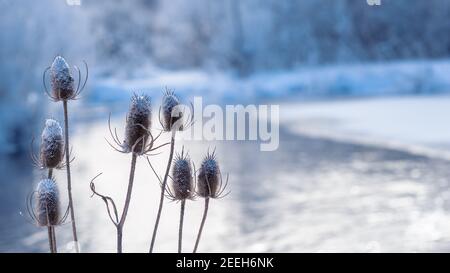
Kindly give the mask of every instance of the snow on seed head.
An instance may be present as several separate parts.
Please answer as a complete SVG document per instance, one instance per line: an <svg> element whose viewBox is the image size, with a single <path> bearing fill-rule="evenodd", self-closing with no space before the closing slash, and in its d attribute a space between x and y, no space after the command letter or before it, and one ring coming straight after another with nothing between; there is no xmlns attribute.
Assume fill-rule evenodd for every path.
<svg viewBox="0 0 450 273"><path fill-rule="evenodd" d="M62 161L64 153L64 143L62 129L58 122L52 119L47 119L41 137L40 157L41 167L46 168L55 168L59 167Z"/></svg>
<svg viewBox="0 0 450 273"><path fill-rule="evenodd" d="M182 112L173 112L176 111L176 107L180 105L179 100L175 94L171 91L166 91L164 94L162 102L163 125L163 127L164 131L171 131L173 126L178 120L182 119ZM181 130L182 130L182 126L180 124L180 128L175 128Z"/></svg>
<svg viewBox="0 0 450 273"><path fill-rule="evenodd" d="M72 98L75 94L74 83L74 79L71 74L69 66L63 57L57 56L54 60L50 68L51 84L53 97L57 100L67 100Z"/></svg>
<svg viewBox="0 0 450 273"><path fill-rule="evenodd" d="M177 154L174 160L173 164L172 173L172 177L173 199L178 200L192 199L194 195L194 187L193 178L192 174L191 161L188 155L182 152L181 154Z"/></svg>
<svg viewBox="0 0 450 273"><path fill-rule="evenodd" d="M206 198L207 197L216 198L219 196L221 189L220 190L221 184L220 169L214 152L212 153L208 153L203 160L200 167L198 176L197 185L197 194L202 197Z"/></svg>
<svg viewBox="0 0 450 273"><path fill-rule="evenodd" d="M36 218L38 225L43 226L51 226L58 225L60 221L59 206L59 194L57 186L53 179L44 179L39 182L37 189L37 193L36 197L37 199Z"/></svg>
<svg viewBox="0 0 450 273"><path fill-rule="evenodd" d="M145 149L146 144L149 136L149 132L151 125L151 101L149 96L143 95L138 95L134 94L132 97L129 111L127 117L125 134L124 147L126 152L142 153Z"/></svg>

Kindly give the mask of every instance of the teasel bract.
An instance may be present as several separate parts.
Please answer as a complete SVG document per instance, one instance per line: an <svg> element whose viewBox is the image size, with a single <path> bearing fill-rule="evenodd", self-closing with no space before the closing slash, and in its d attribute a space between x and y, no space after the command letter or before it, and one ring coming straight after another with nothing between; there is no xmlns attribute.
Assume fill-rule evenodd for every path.
<svg viewBox="0 0 450 273"><path fill-rule="evenodd" d="M197 251L199 243L208 212L210 198L216 199L217 198L222 198L229 194L230 192L224 193L227 187L228 183L228 175L227 175L225 183L223 183L222 176L216 156L215 149L212 153L208 152L204 158L199 168L196 186L196 195L205 199L204 211L193 252L195 253Z"/></svg>
<svg viewBox="0 0 450 273"><path fill-rule="evenodd" d="M125 135L125 139L123 143L123 148L125 152L131 152L141 154L148 152L147 142L150 135L149 131L151 126L151 101L149 97L145 95L137 95L135 94L132 98L129 111L127 117L126 122Z"/></svg>
<svg viewBox="0 0 450 273"><path fill-rule="evenodd" d="M51 119L47 119L43 130L41 135L40 150L39 156L35 156L32 151L32 158L36 166L42 169L48 169L51 174L53 169L61 169L66 165L63 163L64 151L64 142L62 128L56 120Z"/></svg>
<svg viewBox="0 0 450 273"><path fill-rule="evenodd" d="M151 152L168 144L167 143L154 147L155 141L160 137L161 133L154 138L150 131L151 127L151 99L146 95L140 95L134 94L131 99L129 110L127 114L125 130L125 139L121 142L115 129L111 130L111 117L109 117L108 124L110 134L116 146L107 141L110 146L117 151L124 154L131 153L132 157L127 192L124 206L120 218L117 211L116 206L112 198L101 194L96 191L93 181L91 181L91 189L94 194L102 198L106 205L110 219L116 227L117 231L117 252L122 253L122 244L123 228L127 215L131 198L137 157L141 155L151 155ZM114 210L109 210L111 205Z"/></svg>
<svg viewBox="0 0 450 273"><path fill-rule="evenodd" d="M192 164L189 155L186 153L184 153L184 146L181 153L176 155L173 163L172 174L172 186L167 188L167 194L169 198L173 201L178 201L181 203L180 212L179 233L178 248L178 253L182 253L182 237L183 225L185 206L186 200L193 200L195 193L194 176L193 178Z"/></svg>
<svg viewBox="0 0 450 273"><path fill-rule="evenodd" d="M120 139L115 128L111 129L111 116L108 120L108 124L110 135L113 141L113 143L107 140L108 144L115 150L123 154L131 153L136 156L143 155L151 155L151 152L156 150L161 147L167 145L168 143L154 147L156 140L160 137L161 133L160 133L154 138L151 132L151 118L152 114L150 97L146 95L141 95L133 94L130 104L129 110L126 117L125 136L124 140L122 142Z"/></svg>
<svg viewBox="0 0 450 273"><path fill-rule="evenodd" d="M77 99L79 95L83 90L87 82L89 73L87 63L85 62L86 73L83 80L81 76L81 71L76 65L72 68L78 75L78 80L76 84L70 67L66 61L62 56L58 55L55 58L51 66L46 69L43 74L43 82L46 93L53 101L57 102L62 101L64 113L64 121L65 129L64 127L65 143L65 154L66 160L65 164L67 176L67 188L69 200L70 213L72 226L72 234L76 252L79 252L79 248L73 200L72 193L72 187L69 150L69 131L68 108L68 101ZM51 90L47 90L46 77L48 71L50 71L50 76Z"/></svg>
<svg viewBox="0 0 450 273"><path fill-rule="evenodd" d="M66 61L62 56L57 55L51 65L44 71L43 76L43 82L45 90L47 94L52 100L57 101L62 101L73 100L77 99L79 95L83 90L87 82L89 73L87 63L84 61L86 72L84 79L82 79L81 70L76 66L73 67L73 69L77 74L78 79L77 84L72 74L72 70L69 65ZM50 78L51 90L49 91L47 87L46 80L47 72L50 71Z"/></svg>
<svg viewBox="0 0 450 273"><path fill-rule="evenodd" d="M29 195L27 203L27 209L30 216L36 225L40 227L47 227L48 231L48 235L50 252L55 253L57 252L56 243L55 227L63 223L68 216L68 209L62 217L60 213L59 192L55 180L48 178L41 180L38 184L36 190Z"/></svg>
<svg viewBox="0 0 450 273"><path fill-rule="evenodd" d="M167 90L163 95L162 101L162 105L160 111L162 110L162 121L160 113L160 121L164 131L168 132L174 130L183 130L183 113L178 107L180 106L180 102L178 98L173 91Z"/></svg>
<svg viewBox="0 0 450 273"><path fill-rule="evenodd" d="M180 101L174 92L166 89L163 95L162 101L162 105L159 110L159 120L164 132L170 132L171 136L169 158L167 164L165 174L161 182L161 191L158 209L152 236L149 252L152 253L156 239L157 232L164 202L164 196L167 185L167 181L173 157L175 144L175 136L177 131L181 131L189 127L193 122L193 115L186 116L180 104ZM154 171L149 159L147 158L149 164L153 171ZM155 171L155 175L159 178Z"/></svg>

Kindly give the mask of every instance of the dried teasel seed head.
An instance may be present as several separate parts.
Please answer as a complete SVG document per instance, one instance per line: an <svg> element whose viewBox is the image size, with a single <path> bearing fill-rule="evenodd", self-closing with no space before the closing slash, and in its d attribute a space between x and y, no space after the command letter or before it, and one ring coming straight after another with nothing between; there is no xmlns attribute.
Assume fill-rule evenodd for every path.
<svg viewBox="0 0 450 273"><path fill-rule="evenodd" d="M197 185L197 195L206 198L206 197L217 198L220 193L221 182L220 171L218 163L214 152L212 153L208 153L203 160L200 167L198 176Z"/></svg>
<svg viewBox="0 0 450 273"><path fill-rule="evenodd" d="M74 78L72 76L69 66L65 60L62 56L57 56L54 60L50 68L51 85L52 95L55 100L68 100L73 98L75 94L74 82Z"/></svg>
<svg viewBox="0 0 450 273"><path fill-rule="evenodd" d="M37 200L36 217L39 226L53 226L58 225L60 221L59 200L59 194L58 189L56 183L53 179L44 179L39 182L36 193L37 192L36 196Z"/></svg>
<svg viewBox="0 0 450 273"><path fill-rule="evenodd" d="M138 95L134 94L131 100L130 108L127 116L125 133L124 148L126 152L131 152L141 154L145 149L149 136L149 132L151 125L151 101L149 97L145 95Z"/></svg>
<svg viewBox="0 0 450 273"><path fill-rule="evenodd" d="M194 191L193 174L191 165L191 161L188 155L183 153L177 155L174 160L173 164L172 173L172 179L173 199L178 200L193 199L194 195Z"/></svg>
<svg viewBox="0 0 450 273"><path fill-rule="evenodd" d="M64 144L62 128L56 120L50 119L46 119L45 126L41 136L40 157L41 167L46 168L58 168L62 162L64 154Z"/></svg>
<svg viewBox="0 0 450 273"><path fill-rule="evenodd" d="M176 122L183 118L182 114L184 113L178 111L176 112L175 112L177 108L180 104L179 100L175 94L171 91L166 91L164 94L162 101L163 126L164 131L171 131L173 127ZM179 128L175 128L178 130L182 130L182 123L181 125L180 123Z"/></svg>

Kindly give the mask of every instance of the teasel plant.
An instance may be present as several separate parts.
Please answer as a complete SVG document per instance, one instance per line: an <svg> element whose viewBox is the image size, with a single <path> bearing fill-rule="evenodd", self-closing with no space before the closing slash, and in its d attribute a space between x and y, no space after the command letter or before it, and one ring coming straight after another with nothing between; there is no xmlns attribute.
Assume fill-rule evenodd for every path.
<svg viewBox="0 0 450 273"><path fill-rule="evenodd" d="M169 157L167 164L165 173L162 182L159 176L155 171L148 157L147 160L150 166L159 180L161 185L161 191L158 209L153 231L149 252L152 253L156 239L159 224L162 212L167 183L171 166L173 159L175 144L176 131L182 131L190 127L193 123L193 114L186 115L181 106L179 98L175 94L174 92L166 88L165 92L163 93L162 104L159 110L159 121L163 131L171 134ZM191 103L191 113L193 113L193 107Z"/></svg>
<svg viewBox="0 0 450 273"><path fill-rule="evenodd" d="M182 238L183 230L184 214L185 210L186 200L195 200L195 167L191 160L189 154L184 152L184 148L183 146L181 153L175 155L173 162L171 181L171 185L165 189L165 195L170 201L180 202L179 236L178 237L178 253L182 253ZM162 181L163 182L156 172L152 169L162 185Z"/></svg>
<svg viewBox="0 0 450 273"><path fill-rule="evenodd" d="M126 119L125 138L121 143L116 129L113 130L110 123L111 117L109 117L108 122L109 131L115 145L106 139L109 145L118 152L126 154L131 153L131 163L127 191L124 206L120 216L116 204L111 197L101 194L96 190L94 182L95 178L91 181L90 186L93 195L100 197L105 203L110 219L115 226L117 231L117 252L122 253L122 245L123 229L127 215L131 199L135 173L137 156L149 156L158 149L170 143L165 143L158 146L155 145L156 140L160 137L161 133L154 137L150 131L151 125L151 101L149 96L134 94L131 99L130 107Z"/></svg>
<svg viewBox="0 0 450 273"><path fill-rule="evenodd" d="M207 216L209 207L209 203L210 199L215 199L222 198L226 196L230 193L229 191L225 193L226 188L227 189L229 177L227 173L225 183L223 183L222 174L220 170L218 161L216 155L215 148L211 153L208 151L201 164L198 170L198 175L196 185L196 196L204 198L205 202L204 206L204 210L202 218L194 248L193 253L197 252L198 247Z"/></svg>
<svg viewBox="0 0 450 273"><path fill-rule="evenodd" d="M45 183L41 181L39 188L32 195L28 197L27 204L27 210L32 222L40 226L47 226L48 230L50 250L52 253L56 251L56 241L55 226L61 223L55 219L59 216L59 206L57 200L59 195L56 186L47 181ZM39 155L35 155L33 148L34 138L31 143L31 157L36 167L49 170L47 180L51 180L53 183L53 169L62 169L66 165L63 163L64 151L64 143L62 129L58 122L52 119L47 119L41 135L40 151ZM36 210L33 205L34 195L37 195L38 205L38 209ZM43 192L44 188L43 185L47 185L48 193L44 196ZM42 215L46 213L44 209L48 210L48 217L44 218ZM44 201L49 204L48 209L42 205ZM67 216L68 211L67 209L65 216L61 221L64 221Z"/></svg>
<svg viewBox="0 0 450 273"><path fill-rule="evenodd" d="M34 139L32 140L31 145L31 157L34 164L37 168L42 169L48 169L48 178L52 178L53 170L56 169L64 169L66 165L63 160L65 153L65 149L63 132L60 125L57 120L51 119L47 119L45 122L45 126L42 132L39 153L39 155L36 155L33 148L34 144ZM69 161L73 162L73 158Z"/></svg>
<svg viewBox="0 0 450 273"><path fill-rule="evenodd" d="M71 163L69 149L69 130L68 107L68 101L78 99L80 94L86 85L88 79L89 73L88 67L86 62L84 62L85 66L85 75L83 80L81 71L76 65L71 68L63 57L58 55L55 58L51 66L46 68L43 74L43 82L45 91L49 98L55 102L63 102L64 119L65 151L66 160L65 164L67 176L67 187L72 228L72 233L76 252L79 253L79 247L76 224L75 214L72 193L72 185L70 163ZM50 75L51 90L48 90L46 82L47 75L48 71ZM78 76L77 83L76 83L71 71L75 71Z"/></svg>
<svg viewBox="0 0 450 273"><path fill-rule="evenodd" d="M68 206L63 216L60 212L60 204L58 187L54 179L50 177L41 180L38 184L36 190L30 193L27 198L27 211L32 223L40 227L47 227L48 233L49 249L51 253L57 253L56 234L55 227L64 223L68 217L69 209Z"/></svg>

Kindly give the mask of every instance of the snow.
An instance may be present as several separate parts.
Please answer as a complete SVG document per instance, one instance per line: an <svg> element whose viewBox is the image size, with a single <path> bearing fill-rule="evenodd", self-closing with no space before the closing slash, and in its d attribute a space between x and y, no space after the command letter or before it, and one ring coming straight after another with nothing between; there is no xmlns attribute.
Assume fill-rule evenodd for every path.
<svg viewBox="0 0 450 273"><path fill-rule="evenodd" d="M217 71L191 70L169 71L152 69L146 73L142 71L135 77L122 78L113 76L98 79L88 97L88 101L94 103L123 101L128 99L132 91L141 90L155 97L160 97L165 86L181 97L203 96L211 102L230 103L254 103L258 101L305 99L314 99L371 96L401 95L416 94L438 94L450 92L450 78L446 77L450 74L450 60L435 61L423 60L421 61L407 61L387 63L377 63L307 67L303 67L291 70L260 72L246 78L241 78L232 74Z"/></svg>
<svg viewBox="0 0 450 273"><path fill-rule="evenodd" d="M50 179L44 179L40 181L37 187L37 191L40 198L42 197L42 198L46 199L50 197L57 197L58 191L57 186L54 180Z"/></svg>
<svg viewBox="0 0 450 273"><path fill-rule="evenodd" d="M47 119L45 122L45 127L42 133L42 139L48 142L57 141L61 141L62 139L62 135L63 135L61 126L59 124L56 120L51 119Z"/></svg>
<svg viewBox="0 0 450 273"><path fill-rule="evenodd" d="M53 62L51 67L52 71L55 75L65 74L69 74L70 73L69 68L69 66L65 60L62 56L56 56Z"/></svg>
<svg viewBox="0 0 450 273"><path fill-rule="evenodd" d="M136 94L132 97L131 102L129 114L131 116L142 116L146 117L150 120L151 108L151 98L145 95L138 95Z"/></svg>
<svg viewBox="0 0 450 273"><path fill-rule="evenodd" d="M38 225L42 226L51 225L57 225L59 216L59 195L57 186L54 180L50 179L44 179L39 182L37 189L37 196L38 202L36 210Z"/></svg>
<svg viewBox="0 0 450 273"><path fill-rule="evenodd" d="M280 106L280 122L286 125L291 132L317 137L395 148L421 154L450 158L450 126L446 126L450 115L450 96L411 96L409 97L393 97L370 99L361 99L346 101L338 101L284 104Z"/></svg>

